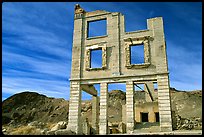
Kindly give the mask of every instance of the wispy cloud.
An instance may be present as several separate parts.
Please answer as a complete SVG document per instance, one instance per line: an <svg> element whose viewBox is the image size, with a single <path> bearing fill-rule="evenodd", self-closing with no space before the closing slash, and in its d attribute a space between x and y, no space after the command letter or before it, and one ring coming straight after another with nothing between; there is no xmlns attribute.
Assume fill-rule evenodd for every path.
<svg viewBox="0 0 204 137"><path fill-rule="evenodd" d="M60 10L53 9L52 7L54 3L50 3L48 7L44 8L37 8L47 6L47 3L38 4L40 3L5 3L3 6L3 16L2 21L3 27L3 36L2 38L3 42L2 46L3 50L3 69L2 76L3 74L2 89L3 94L9 94L11 95L23 91L27 90L32 91L34 90L43 93L47 95L68 98L69 88L69 77L71 62L68 60L71 60L71 52L70 52L72 45L72 34L73 30L68 24L72 23L71 20L65 21L61 23L64 19L60 15ZM57 18L59 22L54 22ZM65 7L62 4L61 7ZM26 13L29 11L29 14Z"/></svg>
<svg viewBox="0 0 204 137"><path fill-rule="evenodd" d="M196 89L194 88L201 89L202 87L202 55L201 51L193 50L189 50L187 44L188 46L188 42L185 46L180 45L180 46L174 42L169 41L167 47L168 45L168 53L167 51L168 59L168 63L170 74L170 83L171 87L176 87L177 89L186 90L191 90ZM196 45L196 46L200 47L200 45Z"/></svg>

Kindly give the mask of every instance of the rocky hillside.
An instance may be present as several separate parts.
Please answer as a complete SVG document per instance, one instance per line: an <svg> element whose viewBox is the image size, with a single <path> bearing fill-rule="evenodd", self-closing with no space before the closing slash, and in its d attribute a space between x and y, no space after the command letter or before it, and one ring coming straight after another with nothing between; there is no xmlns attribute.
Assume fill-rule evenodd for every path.
<svg viewBox="0 0 204 137"><path fill-rule="evenodd" d="M2 121L3 129L6 134L29 134L27 131L27 133L14 130L15 129L25 126L23 127L27 128L26 126L35 122L41 123L41 126L47 130L50 130L57 123L61 121L68 121L68 116L69 102L63 99L46 97L47 96L32 92L23 92L14 95L10 97L2 102ZM190 118L197 117L202 121L202 90L189 92L182 91L178 91L175 89L171 89L171 99L173 111L175 111L180 118ZM108 120L109 122L122 121L122 105L125 104L126 97L125 96L125 92L118 90L114 90L109 93ZM91 100L82 101L82 115L83 119L88 118L88 121L91 122ZM38 131L43 133L46 131Z"/></svg>
<svg viewBox="0 0 204 137"><path fill-rule="evenodd" d="M171 97L173 110L177 112L182 118L187 118L198 117L202 118L202 92L201 90L191 91L192 92L179 91L175 89L171 89Z"/></svg>
<svg viewBox="0 0 204 137"><path fill-rule="evenodd" d="M2 124L6 124L10 122L11 119L20 124L25 124L37 120L43 122L56 122L64 120L67 120L68 110L68 102L63 99L56 99L47 97L44 95L39 94L34 92L21 92L23 93L16 94L10 97L2 102L2 115L3 121L2 119Z"/></svg>

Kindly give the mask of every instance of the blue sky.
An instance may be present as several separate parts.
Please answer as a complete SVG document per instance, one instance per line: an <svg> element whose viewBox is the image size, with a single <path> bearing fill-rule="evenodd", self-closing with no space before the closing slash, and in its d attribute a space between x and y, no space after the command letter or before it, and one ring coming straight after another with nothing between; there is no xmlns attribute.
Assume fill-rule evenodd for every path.
<svg viewBox="0 0 204 137"><path fill-rule="evenodd" d="M69 82L71 67L71 56L73 32L74 6L77 2L4 2L2 5L2 100L3 100L16 93L22 92L27 90L37 92L52 97L69 99ZM164 28L167 47L168 65L170 74L170 86L180 90L193 90L202 89L202 2L116 2L111 3L109 2L78 2L86 11L103 10L114 12L120 12L125 15L125 26L126 32L147 29L146 23L146 19L156 17L162 16L164 21ZM118 88L118 89L125 90L125 84L110 84L109 89L110 90ZM90 98L89 95L83 94L82 99ZM95 88L99 88L98 84Z"/></svg>

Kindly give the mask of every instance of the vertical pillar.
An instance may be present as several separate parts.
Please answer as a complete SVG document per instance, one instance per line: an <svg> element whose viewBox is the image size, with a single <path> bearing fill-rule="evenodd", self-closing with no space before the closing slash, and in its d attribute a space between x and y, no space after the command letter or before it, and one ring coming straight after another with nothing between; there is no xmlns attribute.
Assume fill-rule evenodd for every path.
<svg viewBox="0 0 204 137"><path fill-rule="evenodd" d="M135 114L134 103L134 88L133 81L127 81L126 84L126 117L127 115L126 120L126 129L127 133L132 133L134 129L135 125L135 116L134 112Z"/></svg>
<svg viewBox="0 0 204 137"><path fill-rule="evenodd" d="M112 48L113 52L112 50L112 66L111 71L112 69L112 74L113 76L117 76L120 75L120 66L121 68L120 63L120 13L116 12L115 12L110 15L109 14L108 27L108 33L109 39L111 44L114 45L114 48Z"/></svg>
<svg viewBox="0 0 204 137"><path fill-rule="evenodd" d="M159 75L157 76L158 88L158 101L159 109L160 125L160 131L172 131L172 122L171 111L171 107L169 88L169 82L168 75Z"/></svg>
<svg viewBox="0 0 204 137"><path fill-rule="evenodd" d="M98 127L99 128L98 126L99 122L99 117L98 119L99 112L98 114L99 110L99 106L98 97L96 96L92 96L92 128L94 129L93 134L98 134L99 133L98 129L99 131Z"/></svg>
<svg viewBox="0 0 204 137"><path fill-rule="evenodd" d="M81 89L80 84L79 82L71 81L70 84L70 96L69 109L69 113L68 124L67 129L69 129L75 132L77 133L75 134L81 134L82 130L82 126L80 121L81 117Z"/></svg>
<svg viewBox="0 0 204 137"><path fill-rule="evenodd" d="M171 107L170 101L169 86L168 68L166 50L166 46L164 34L163 21L162 17L156 17L158 18L153 18L148 20L148 29L151 30L152 30L154 39L153 42L153 52L155 57L153 58L156 59L152 62L156 62L156 68L158 75L157 74L158 93L158 102L159 108L160 126L160 130L163 131L172 131L172 126Z"/></svg>
<svg viewBox="0 0 204 137"><path fill-rule="evenodd" d="M101 83L100 86L100 110L99 125L99 134L105 135L103 134L108 134L108 110L107 111L108 107L108 92L107 83Z"/></svg>

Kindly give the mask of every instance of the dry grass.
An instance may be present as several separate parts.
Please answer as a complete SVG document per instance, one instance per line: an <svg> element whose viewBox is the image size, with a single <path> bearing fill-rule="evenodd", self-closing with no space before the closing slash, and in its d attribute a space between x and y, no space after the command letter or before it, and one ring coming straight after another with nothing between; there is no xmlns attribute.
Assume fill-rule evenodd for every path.
<svg viewBox="0 0 204 137"><path fill-rule="evenodd" d="M25 125L19 126L21 127L13 128L8 126L4 126L4 128L6 128L10 136L11 135L41 135L42 133L41 134L42 129L48 128L47 129L49 130L57 124L55 123L48 123L41 129L40 129L34 126L29 126Z"/></svg>
<svg viewBox="0 0 204 137"><path fill-rule="evenodd" d="M35 128L36 127L30 126L20 126L22 127L14 128L13 131L9 134L14 135L35 135L40 134L40 130Z"/></svg>

